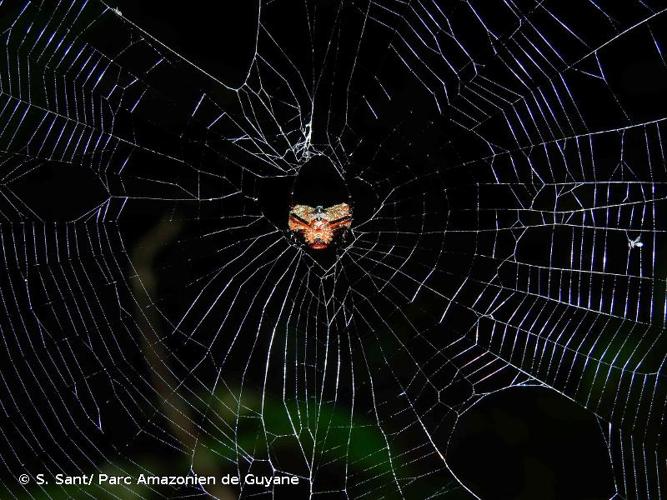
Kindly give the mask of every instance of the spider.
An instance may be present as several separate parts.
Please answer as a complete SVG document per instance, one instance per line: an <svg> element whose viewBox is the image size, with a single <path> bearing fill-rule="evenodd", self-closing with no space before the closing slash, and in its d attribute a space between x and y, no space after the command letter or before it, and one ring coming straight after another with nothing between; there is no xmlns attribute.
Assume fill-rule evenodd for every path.
<svg viewBox="0 0 667 500"><path fill-rule="evenodd" d="M289 229L295 233L302 236L308 246L314 250L324 250L332 243L336 236L347 230L350 227L352 219L350 206L345 202L325 208L321 206L312 207L305 205L294 205L291 209L289 217Z"/></svg>

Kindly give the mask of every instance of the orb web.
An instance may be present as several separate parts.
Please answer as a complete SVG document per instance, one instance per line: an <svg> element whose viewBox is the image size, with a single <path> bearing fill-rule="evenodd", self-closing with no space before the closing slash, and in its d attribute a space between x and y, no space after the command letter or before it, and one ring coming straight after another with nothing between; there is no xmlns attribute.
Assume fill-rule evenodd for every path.
<svg viewBox="0 0 667 500"><path fill-rule="evenodd" d="M569 8L556 1L409 1L261 2L255 52L245 81L238 87L225 84L99 0L0 2L3 49L0 58L0 254L2 465L8 477L29 474L158 473L140 451L167 454L184 474L294 474L307 495L443 497L471 492L448 466L446 445L461 415L482 398L507 387L540 386L554 390L593 412L604 430L616 496L623 498L661 498L666 489L664 444L666 271L661 251L665 249L665 41L667 10L660 2L634 1L615 6L588 1ZM303 165L319 154L337 165L355 211L347 238L320 255L293 241L288 226L290 188ZM11 479L1 486L7 496L59 495L57 486L16 485ZM191 487L173 487L171 494L224 496L230 492ZM98 485L84 491L93 497L107 491ZM152 490L121 486L141 497ZM259 491L245 484L242 496Z"/></svg>

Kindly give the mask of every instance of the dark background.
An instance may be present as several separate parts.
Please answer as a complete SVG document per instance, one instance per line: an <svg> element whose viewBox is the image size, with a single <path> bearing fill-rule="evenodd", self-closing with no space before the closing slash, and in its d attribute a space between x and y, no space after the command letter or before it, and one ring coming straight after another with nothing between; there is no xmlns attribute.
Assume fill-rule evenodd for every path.
<svg viewBox="0 0 667 500"><path fill-rule="evenodd" d="M463 414L456 428L449 447L449 464L454 472L471 489L483 498L550 499L590 499L609 498L613 491L611 467L601 428L594 415L563 396L544 388L532 387L502 391L487 397ZM176 6L164 2L123 0L116 3L126 18L230 87L238 87L246 76L254 51L258 5L254 2L200 2ZM94 177L84 169L73 168L65 172L47 165L41 168L39 180L26 178L16 190L39 214L52 210L53 200L58 199L57 216L66 220L79 213L81 207L105 195ZM636 118L651 111L651 102L664 92L663 74L654 71L649 59L644 60L638 43L635 64L614 75L614 88L636 112ZM155 441L142 435L125 443L123 438L129 429L112 425L105 430L109 448L116 448L120 442L124 456L150 455L166 467L182 458L167 447L161 451ZM123 231L126 248L135 248L167 212L146 210L125 221ZM266 212L285 211L292 183L282 179L280 188L267 190L277 199L264 200ZM177 290L190 270L159 274L159 288L165 291ZM160 267L167 270L179 256L169 244L161 250ZM49 448L38 451L23 450L23 455L32 455L35 470L53 452ZM165 292L161 300L163 307L172 305L177 311L185 305L176 293ZM193 80L203 89L214 89L219 83L199 74L193 69ZM352 194L362 211L370 212L374 200L363 200L359 192ZM440 131L432 129L419 139L426 143L437 142ZM408 103L396 102L396 108L412 107L419 98L411 95ZM171 82L176 89L193 82ZM38 406L45 403L35 400L31 403ZM285 17L284 23L289 26L290 18ZM285 217L275 216L277 222ZM456 182L453 173L449 180ZM114 407L106 409L113 414Z"/></svg>
<svg viewBox="0 0 667 500"><path fill-rule="evenodd" d="M452 469L474 491L486 499L596 499L609 498L613 491L609 460L601 429L594 416L574 403L546 389L532 388L526 390L512 389L488 397L468 411L462 418L452 439L449 458ZM255 22L257 11L254 2L225 2L224 8L201 4L197 9L179 9L171 11L161 2L155 0L143 2L119 2L123 14L170 47L232 86L237 86L245 77L254 49ZM627 92L636 92L629 68ZM654 93L663 86L655 83L647 92ZM647 98L645 90L637 95L641 101ZM284 23L289 26L290 18L286 16Z"/></svg>

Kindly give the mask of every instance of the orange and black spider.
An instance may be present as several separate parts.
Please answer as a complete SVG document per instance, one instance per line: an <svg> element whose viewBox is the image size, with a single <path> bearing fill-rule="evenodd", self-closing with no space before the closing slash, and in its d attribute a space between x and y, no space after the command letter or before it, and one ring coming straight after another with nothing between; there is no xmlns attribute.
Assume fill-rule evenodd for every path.
<svg viewBox="0 0 667 500"><path fill-rule="evenodd" d="M342 203L326 208L320 206L312 207L305 205L294 205L291 209L289 217L289 229L295 233L302 236L306 244L313 250L322 250L327 248L337 236L348 229L351 225L352 218L350 206L346 203Z"/></svg>

